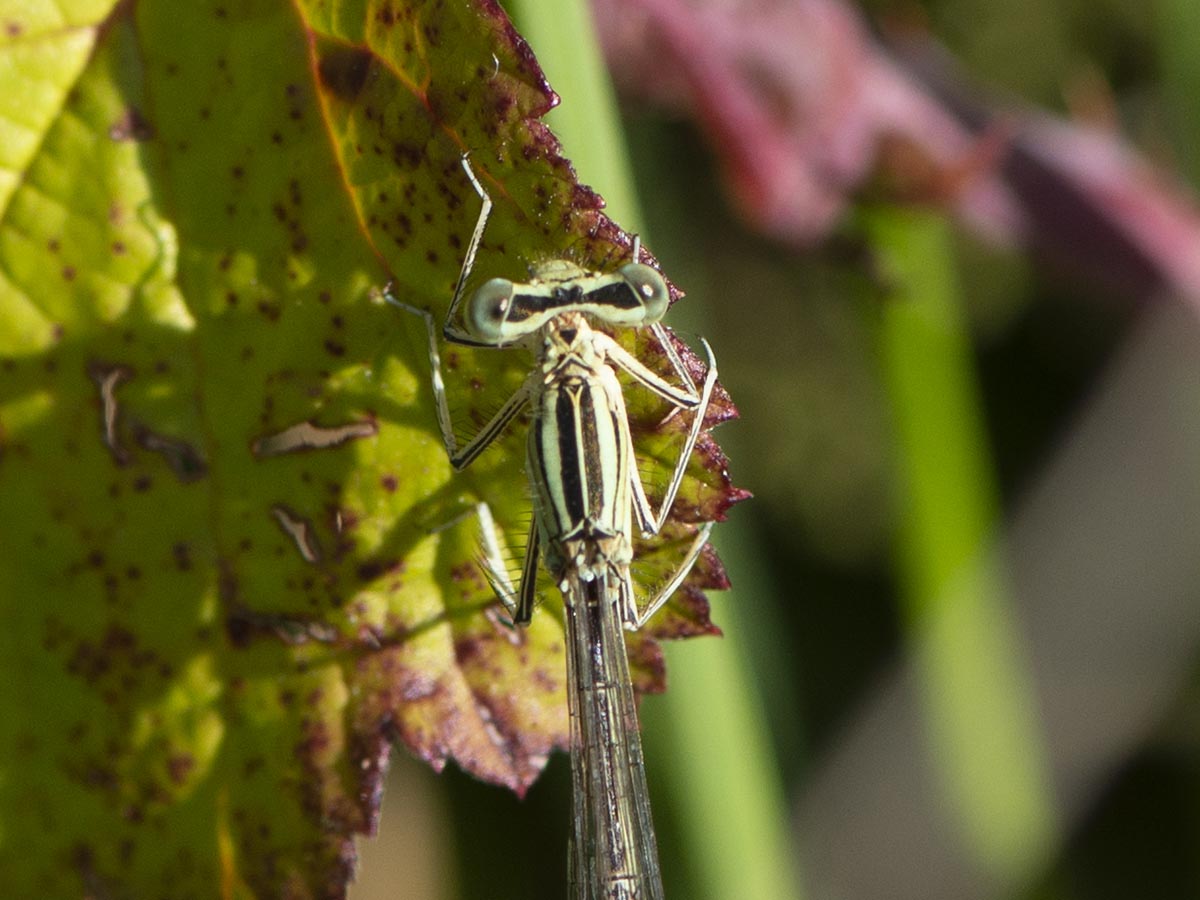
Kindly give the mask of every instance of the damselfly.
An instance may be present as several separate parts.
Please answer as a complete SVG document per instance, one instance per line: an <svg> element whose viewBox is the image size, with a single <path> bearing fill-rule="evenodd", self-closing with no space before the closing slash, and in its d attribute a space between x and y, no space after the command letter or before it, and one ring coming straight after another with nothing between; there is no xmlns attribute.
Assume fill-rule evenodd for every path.
<svg viewBox="0 0 1200 900"><path fill-rule="evenodd" d="M700 431L717 374L710 346L703 341L709 364L702 384L697 389L660 322L670 298L660 273L638 261L641 245L634 239L633 260L611 273L588 272L561 258L535 265L528 283L492 278L466 297L465 331L455 322L493 204L464 156L462 165L483 203L441 332L446 341L478 347L527 346L538 362L526 380L474 438L461 445L455 437L441 371L436 322L430 312L399 303L426 320L438 423L453 467L466 468L526 407L532 412L525 462L535 501L519 587L510 583L488 507L480 506L486 574L517 625L529 623L535 600L538 553L564 596L568 637L568 688L571 729L574 814L570 875L576 900L662 900L662 891L637 718L622 628L639 629L666 601L693 567L709 535L711 522L701 527L673 574L644 605L637 602L630 572L634 518L645 536L657 534L666 521ZM653 509L639 475L618 369L677 409L694 412L687 437L658 512ZM681 384L677 386L655 373L595 325L611 328L646 326L654 330Z"/></svg>

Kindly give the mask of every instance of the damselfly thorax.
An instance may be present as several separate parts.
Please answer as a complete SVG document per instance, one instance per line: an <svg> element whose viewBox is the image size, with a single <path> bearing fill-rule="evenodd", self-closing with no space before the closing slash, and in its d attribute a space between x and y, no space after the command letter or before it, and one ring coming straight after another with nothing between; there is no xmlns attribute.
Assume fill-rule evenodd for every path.
<svg viewBox="0 0 1200 900"><path fill-rule="evenodd" d="M632 444L623 396L615 372L598 346L586 317L575 312L556 315L543 329L542 380L538 409L533 414L527 445L527 469L535 494L535 516L547 569L561 588L572 570L585 580L600 576L606 565L627 566L632 560L632 511L629 471Z"/></svg>

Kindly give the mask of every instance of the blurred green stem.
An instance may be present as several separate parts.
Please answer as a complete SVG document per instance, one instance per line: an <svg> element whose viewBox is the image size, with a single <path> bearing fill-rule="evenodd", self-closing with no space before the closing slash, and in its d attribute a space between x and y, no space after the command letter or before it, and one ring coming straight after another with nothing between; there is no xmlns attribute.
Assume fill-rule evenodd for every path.
<svg viewBox="0 0 1200 900"><path fill-rule="evenodd" d="M881 317L882 365L894 422L899 486L898 565L906 629L922 687L931 759L968 846L984 870L1010 884L1030 875L1054 844L1056 827L1033 691L1024 666L1017 627L1009 605L1002 564L992 543L999 529L996 494L955 268L950 228L941 215L882 206L864 213L866 230L892 290Z"/></svg>
<svg viewBox="0 0 1200 900"><path fill-rule="evenodd" d="M691 898L777 900L800 900L800 869L797 859L798 840L789 833L786 800L772 753L770 734L761 698L751 680L752 629L740 625L750 612L718 601L717 608L725 633L721 639L691 641L666 648L671 690L645 704L650 719L645 731L652 752L661 741L663 760L653 768L667 777L697 883ZM717 537L721 555L736 581L731 599L757 596L761 585L752 584L761 568L746 529L729 528Z"/></svg>
<svg viewBox="0 0 1200 900"><path fill-rule="evenodd" d="M1200 185L1200 107L1196 104L1200 93L1200 4L1193 0L1159 0L1157 7L1158 40L1162 73L1162 87L1167 105L1174 149L1179 158L1181 170L1194 186Z"/></svg>
<svg viewBox="0 0 1200 900"><path fill-rule="evenodd" d="M662 717L667 727L647 729L647 749L653 771L668 773L674 819L684 825L687 859L699 882L689 896L694 900L751 897L757 900L795 900L797 895L785 801L762 712L762 703L747 675L746 649L733 628L724 640L704 640L671 653L672 690L646 707L649 713ZM641 217L613 90L593 31L590 6L583 0L560 0L552 5L524 0L513 4L513 15L563 102L548 118L583 182L592 185L607 199L609 215L627 229L640 232Z"/></svg>

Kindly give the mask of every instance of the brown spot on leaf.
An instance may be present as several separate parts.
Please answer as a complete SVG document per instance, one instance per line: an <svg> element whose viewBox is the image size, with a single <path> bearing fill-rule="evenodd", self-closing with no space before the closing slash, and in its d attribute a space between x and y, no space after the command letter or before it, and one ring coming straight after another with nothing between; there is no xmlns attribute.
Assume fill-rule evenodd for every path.
<svg viewBox="0 0 1200 900"><path fill-rule="evenodd" d="M354 47L334 46L323 51L318 67L319 76L323 87L343 101L349 103L357 99L368 79L374 62L374 56L368 51Z"/></svg>
<svg viewBox="0 0 1200 900"><path fill-rule="evenodd" d="M245 647L250 643L253 629L249 621L236 613L227 617L225 623L227 636L231 644L235 647Z"/></svg>
<svg viewBox="0 0 1200 900"><path fill-rule="evenodd" d="M385 573L394 571L400 567L399 560L369 560L360 564L355 572L359 580L365 582L374 581Z"/></svg>
<svg viewBox="0 0 1200 900"><path fill-rule="evenodd" d="M254 636L259 635L272 637L289 645L300 645L312 641L331 645L341 638L336 627L320 620L286 615L274 615L255 612L239 605L225 618L226 630L231 642L236 646L246 646Z"/></svg>
<svg viewBox="0 0 1200 900"><path fill-rule="evenodd" d="M126 141L143 142L153 139L155 132L154 128L136 107L129 105L123 112L120 118L109 127L109 137L114 141Z"/></svg>
<svg viewBox="0 0 1200 900"><path fill-rule="evenodd" d="M186 483L199 480L207 474L207 464L200 452L195 446L183 440L162 435L140 426L135 431L135 440L144 449L161 455L177 478L182 482Z"/></svg>
<svg viewBox="0 0 1200 900"><path fill-rule="evenodd" d="M462 666L483 662L487 660L488 642L477 635L472 635L457 640L454 644L455 660Z"/></svg>
<svg viewBox="0 0 1200 900"><path fill-rule="evenodd" d="M396 168L412 170L422 165L425 161L425 153L422 147L406 142L394 141L391 148L391 159Z"/></svg>
<svg viewBox="0 0 1200 900"><path fill-rule="evenodd" d="M185 784L190 773L194 770L196 763L195 759L191 754L182 753L171 755L167 760L167 773L174 784L181 786Z"/></svg>

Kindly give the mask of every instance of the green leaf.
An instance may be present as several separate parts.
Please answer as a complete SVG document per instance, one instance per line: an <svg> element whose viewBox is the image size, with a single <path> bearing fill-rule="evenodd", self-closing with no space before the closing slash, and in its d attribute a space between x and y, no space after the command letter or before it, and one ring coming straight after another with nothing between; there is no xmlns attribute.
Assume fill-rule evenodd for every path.
<svg viewBox="0 0 1200 900"><path fill-rule="evenodd" d="M476 776L523 791L566 735L561 602L550 596L527 631L507 626L478 567L474 503L490 502L513 553L519 555L529 514L520 427L456 477L436 433L421 324L378 300L386 282L406 301L444 313L479 206L459 163L466 150L496 203L475 277L522 277L528 260L559 254L596 268L628 256L628 237L599 212L599 198L581 186L538 117L556 101L529 50L494 3L81 3L0 5L0 615L0 873L11 896L341 896L353 863L352 834L371 829L390 741L398 740L437 768L450 759ZM664 537L639 549L638 576L648 589L675 561L695 521L716 518L740 495L730 488L719 448L705 436ZM454 350L446 354L452 402L460 421L481 423L529 370L520 352ZM662 689L661 657L653 638L713 632L699 588L725 584L719 561L708 555L662 618L629 643L642 689ZM649 483L664 479L684 424L632 388L630 406ZM650 339L623 335L651 365L663 362ZM710 426L734 414L723 393L710 411Z"/></svg>

